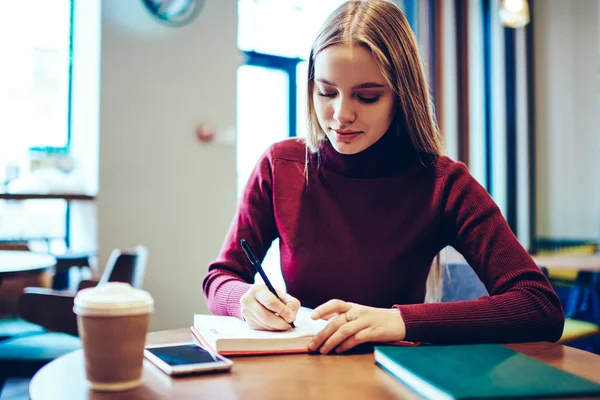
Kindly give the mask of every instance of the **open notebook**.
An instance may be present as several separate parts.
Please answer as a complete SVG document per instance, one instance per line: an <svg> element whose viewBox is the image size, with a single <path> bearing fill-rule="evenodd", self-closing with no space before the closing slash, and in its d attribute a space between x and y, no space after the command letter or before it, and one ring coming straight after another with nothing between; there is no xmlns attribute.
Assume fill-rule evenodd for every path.
<svg viewBox="0 0 600 400"><path fill-rule="evenodd" d="M198 340L205 346L223 355L287 354L292 353L306 353L308 345L314 335L318 332L327 324L327 320L311 320L310 315L311 309L302 307L297 314L297 318L294 322L296 328L285 331L264 331L251 329L246 322L234 317L198 314L194 315L194 324L191 330Z"/></svg>

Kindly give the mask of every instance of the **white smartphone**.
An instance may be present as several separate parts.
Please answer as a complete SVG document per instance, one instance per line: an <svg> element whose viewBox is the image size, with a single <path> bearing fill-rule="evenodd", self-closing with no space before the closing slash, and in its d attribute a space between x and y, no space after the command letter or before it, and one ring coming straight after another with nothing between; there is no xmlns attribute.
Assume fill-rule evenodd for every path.
<svg viewBox="0 0 600 400"><path fill-rule="evenodd" d="M144 354L147 359L168 375L182 375L195 373L224 372L231 370L234 362L220 355L207 350L194 342L186 342L184 343L176 343L165 345L145 346Z"/></svg>

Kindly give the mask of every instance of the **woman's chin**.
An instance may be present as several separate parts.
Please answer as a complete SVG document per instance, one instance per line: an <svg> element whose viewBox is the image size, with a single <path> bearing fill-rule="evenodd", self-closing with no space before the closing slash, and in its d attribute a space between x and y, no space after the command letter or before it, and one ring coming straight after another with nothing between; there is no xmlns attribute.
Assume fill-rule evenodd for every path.
<svg viewBox="0 0 600 400"><path fill-rule="evenodd" d="M352 155L360 152L366 149L367 146L360 140L349 142L334 140L330 142L334 148L338 153L346 155Z"/></svg>

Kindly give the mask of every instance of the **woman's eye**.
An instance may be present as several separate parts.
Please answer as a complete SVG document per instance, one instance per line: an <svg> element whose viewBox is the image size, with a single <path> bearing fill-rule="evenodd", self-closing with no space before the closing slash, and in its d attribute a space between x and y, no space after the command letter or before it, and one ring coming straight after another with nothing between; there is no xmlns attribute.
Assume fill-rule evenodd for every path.
<svg viewBox="0 0 600 400"><path fill-rule="evenodd" d="M377 102L381 96L369 97L358 96L358 97L361 102L369 104Z"/></svg>
<svg viewBox="0 0 600 400"><path fill-rule="evenodd" d="M335 95L335 93L326 93L318 92L319 96L329 98L333 98Z"/></svg>

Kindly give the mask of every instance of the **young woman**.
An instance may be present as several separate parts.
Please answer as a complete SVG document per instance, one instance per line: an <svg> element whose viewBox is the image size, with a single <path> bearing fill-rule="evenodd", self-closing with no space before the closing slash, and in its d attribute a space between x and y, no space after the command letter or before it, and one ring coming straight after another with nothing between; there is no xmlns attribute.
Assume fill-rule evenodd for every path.
<svg viewBox="0 0 600 400"><path fill-rule="evenodd" d="M221 251L202 284L211 312L243 318L255 329L288 330L300 305L316 309L311 316L330 320L327 326L319 333L308 348L322 353L343 352L361 343L403 340L448 343L554 341L560 338L564 322L563 311L554 290L512 232L490 195L469 173L465 165L443 156L422 67L412 30L400 9L386 1L352 1L344 3L330 15L313 45L309 59L308 86L309 131L306 140L292 139L272 145L259 161L250 178ZM491 294L473 301L440 303L442 274L436 255L448 245L461 252ZM281 268L288 293L280 293L281 302L263 284L253 284L255 272L238 243L244 238L261 260L276 237L280 239Z"/></svg>

